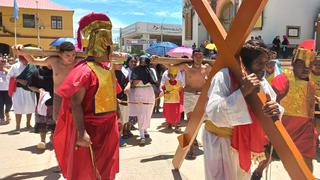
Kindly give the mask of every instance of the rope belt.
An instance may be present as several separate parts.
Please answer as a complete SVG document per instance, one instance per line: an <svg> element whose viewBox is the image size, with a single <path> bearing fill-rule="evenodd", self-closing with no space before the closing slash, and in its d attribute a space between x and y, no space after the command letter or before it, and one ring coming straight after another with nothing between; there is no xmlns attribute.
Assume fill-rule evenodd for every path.
<svg viewBox="0 0 320 180"><path fill-rule="evenodd" d="M216 135L216 136L228 138L231 138L232 134L232 128L222 127L217 127L211 120L207 120L205 123L205 129L211 133Z"/></svg>
<svg viewBox="0 0 320 180"><path fill-rule="evenodd" d="M136 104L151 105L155 103L151 102L153 103L141 102L135 102L127 101L123 101L119 99L117 99L118 101L118 103L125 104ZM156 98L155 97L155 101L159 100L160 98L164 96L164 94L168 94L172 91L167 91L162 95L161 95ZM143 87L145 87L144 85Z"/></svg>
<svg viewBox="0 0 320 180"><path fill-rule="evenodd" d="M153 103L145 102L138 102L124 101L118 99L118 102L122 104L129 104L127 103L132 104L136 104L151 105L155 103L151 102ZM155 101L160 99L162 96L160 96L156 98L155 97Z"/></svg>

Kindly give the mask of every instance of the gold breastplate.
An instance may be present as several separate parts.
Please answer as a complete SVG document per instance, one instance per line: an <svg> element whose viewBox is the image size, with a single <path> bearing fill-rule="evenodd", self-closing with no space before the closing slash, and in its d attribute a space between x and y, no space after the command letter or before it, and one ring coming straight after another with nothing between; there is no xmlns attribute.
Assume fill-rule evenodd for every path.
<svg viewBox="0 0 320 180"><path fill-rule="evenodd" d="M181 85L180 80L179 82L178 80L176 85L172 85L168 82L170 81L168 80L165 81L165 86L167 93L165 93L164 98L164 102L167 103L178 103L180 102L180 98L179 91L181 87Z"/></svg>
<svg viewBox="0 0 320 180"><path fill-rule="evenodd" d="M285 108L284 116L285 115L295 116L302 117L308 117L309 107L307 99L308 97L308 93L307 95L308 89L308 81L300 80L301 79L296 79L292 71L287 70L284 72L289 81L289 90L286 96L282 99L280 104Z"/></svg>
<svg viewBox="0 0 320 180"><path fill-rule="evenodd" d="M110 70L105 69L93 62L87 62L87 63L90 68L95 74L97 77L99 85L94 97L94 113L96 114L100 114L117 111L115 110L117 109L116 92L115 75L114 70L110 69Z"/></svg>
<svg viewBox="0 0 320 180"><path fill-rule="evenodd" d="M320 97L320 74L319 76L315 75L312 73L310 75L310 80L313 81L316 87L316 96Z"/></svg>

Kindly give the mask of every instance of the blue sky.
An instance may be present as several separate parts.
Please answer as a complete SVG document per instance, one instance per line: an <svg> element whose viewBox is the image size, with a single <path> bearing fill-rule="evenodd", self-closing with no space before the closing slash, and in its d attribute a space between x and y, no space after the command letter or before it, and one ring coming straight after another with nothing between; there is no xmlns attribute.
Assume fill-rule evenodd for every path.
<svg viewBox="0 0 320 180"><path fill-rule="evenodd" d="M139 21L142 22L151 22L175 24L182 24L182 0L52 0L52 1L69 8L74 10L74 27L75 31L78 28L77 23L82 16L93 11L107 13L111 20L113 24L114 30L114 39L119 35L119 28L132 24Z"/></svg>

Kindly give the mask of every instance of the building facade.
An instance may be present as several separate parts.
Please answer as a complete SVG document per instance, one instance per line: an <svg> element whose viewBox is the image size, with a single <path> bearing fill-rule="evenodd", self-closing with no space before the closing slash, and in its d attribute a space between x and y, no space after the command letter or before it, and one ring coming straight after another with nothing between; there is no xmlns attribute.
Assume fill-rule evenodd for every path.
<svg viewBox="0 0 320 180"><path fill-rule="evenodd" d="M50 45L51 42L60 37L73 37L73 10L68 9L50 1L51 0L16 0L19 8L19 18L16 23L17 44L20 44L38 47L45 49L51 48ZM14 0L7 0L3 1L0 1L0 54L9 53L10 49L9 47L13 46L15 43L15 21L13 17L13 8Z"/></svg>
<svg viewBox="0 0 320 180"><path fill-rule="evenodd" d="M144 22L138 22L121 29L120 32L120 42L121 50L127 52L132 52L134 48L135 49L142 50L146 50L150 45L151 44L156 42L167 41L180 45L182 44L182 29L181 25L173 24L150 23Z"/></svg>
<svg viewBox="0 0 320 180"><path fill-rule="evenodd" d="M316 22L319 21L320 7L320 0L308 0L308 2L297 0L269 0L269 1L250 36L261 36L266 44L271 44L275 36L287 35L291 44L297 44L306 39L313 39L318 36L320 32L317 34ZM210 37L197 14L192 7L190 0L183 0L183 45L190 46L194 43L198 46L206 40L211 40L215 37ZM237 11L243 0L208 0L211 6L226 29L228 30Z"/></svg>
<svg viewBox="0 0 320 180"><path fill-rule="evenodd" d="M300 44L303 40L316 38L316 22L318 21L318 17L320 13L320 0L310 0L306 1L294 0L269 0L267 5L263 12L262 17L263 21L262 23L262 27L254 30L253 29L252 36L256 36L261 35L264 40L267 44L272 44L273 39L278 35L281 37L284 35L287 35L291 44Z"/></svg>

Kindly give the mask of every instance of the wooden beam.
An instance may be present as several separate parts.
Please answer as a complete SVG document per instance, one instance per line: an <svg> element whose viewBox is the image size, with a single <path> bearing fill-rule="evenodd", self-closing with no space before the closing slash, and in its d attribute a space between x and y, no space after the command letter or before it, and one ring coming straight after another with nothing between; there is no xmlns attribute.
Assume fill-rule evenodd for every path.
<svg viewBox="0 0 320 180"><path fill-rule="evenodd" d="M56 50L45 50L33 48L31 50L29 47L19 50L15 50L17 49L12 48L12 51L14 55L19 55L17 54L22 53L30 55L36 57L41 57L58 56L59 54L60 53ZM120 53L114 52L112 56L112 61L126 61L127 59L127 54L123 53ZM79 58L85 58L87 57L85 53L83 52L76 52L76 57Z"/></svg>
<svg viewBox="0 0 320 180"><path fill-rule="evenodd" d="M191 0L192 3L203 23L212 37L214 37L215 43L219 49L219 55L207 82L204 86L200 97L189 121L184 134L179 137L179 145L173 160L173 166L177 169L179 169L190 147L196 136L201 125L202 119L204 112L205 105L207 101L207 93L210 86L212 76L222 68L227 67L234 73L238 80L240 80L242 76L238 58L238 54L241 46L252 29L268 0L247 0L243 2L231 27L230 33L228 36L217 17L206 0ZM280 151L280 157L292 179L314 179L313 175L304 162L301 154L296 147L280 121L274 122L269 118L265 117L262 111L263 102L265 102L265 95L260 94L251 96L246 100L253 108L254 113L258 117L259 121L275 148Z"/></svg>
<svg viewBox="0 0 320 180"><path fill-rule="evenodd" d="M151 63L156 64L173 65L184 63L192 63L193 61L193 59L183 58L176 58L164 57L160 57L156 56L158 57L152 57L151 59ZM279 59L280 63L283 68L291 68L291 59ZM203 63L208 63L213 65L216 61L215 59L211 60L212 59L205 59L204 58Z"/></svg>
<svg viewBox="0 0 320 180"><path fill-rule="evenodd" d="M156 64L161 64L174 65L184 63L192 63L193 61L193 59L185 58L174 58L166 57L152 56L151 59L151 63ZM207 63L212 64L216 61L214 60L209 59L205 59L204 58L203 63Z"/></svg>
<svg viewBox="0 0 320 180"><path fill-rule="evenodd" d="M318 17L316 31L317 35L316 42L316 46L317 50L320 50L320 17Z"/></svg>

